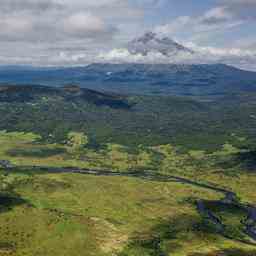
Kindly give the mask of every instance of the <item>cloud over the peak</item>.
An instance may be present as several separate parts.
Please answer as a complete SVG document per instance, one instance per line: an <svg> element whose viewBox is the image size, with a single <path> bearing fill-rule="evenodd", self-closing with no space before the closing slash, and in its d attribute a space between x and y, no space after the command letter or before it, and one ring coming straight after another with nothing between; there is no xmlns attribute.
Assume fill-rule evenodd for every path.
<svg viewBox="0 0 256 256"><path fill-rule="evenodd" d="M192 54L188 52L180 52L171 56L164 55L159 52L153 51L146 55L138 54L132 54L125 48L118 49L114 49L108 52L100 53L97 57L97 61L103 62L118 63L134 63L167 64L209 64L220 63L232 65L245 69L256 70L256 49L251 49L245 50L238 48L226 48L204 47L199 46L193 43L187 43L186 47L192 49L194 53Z"/></svg>

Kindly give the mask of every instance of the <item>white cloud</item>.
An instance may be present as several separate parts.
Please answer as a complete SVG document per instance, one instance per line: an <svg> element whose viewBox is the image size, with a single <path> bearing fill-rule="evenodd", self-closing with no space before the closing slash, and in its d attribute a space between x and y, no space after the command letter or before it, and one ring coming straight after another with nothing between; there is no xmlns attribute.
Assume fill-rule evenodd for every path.
<svg viewBox="0 0 256 256"><path fill-rule="evenodd" d="M222 24L228 22L232 22L236 21L245 22L253 20L256 20L256 1L254 0L222 0L221 2L220 0L220 5L210 10L203 15L201 19L201 23L204 24Z"/></svg>
<svg viewBox="0 0 256 256"><path fill-rule="evenodd" d="M36 12L38 13L50 10L57 9L61 9L62 7L63 6L59 3L53 0L1 0L1 6L0 13L5 14L9 13L8 14L20 12Z"/></svg>
<svg viewBox="0 0 256 256"><path fill-rule="evenodd" d="M52 42L57 40L66 41L70 41L75 38L82 39L80 38L97 40L101 39L103 45L108 37L110 40L118 30L118 26L124 23L134 22L143 15L142 10L132 7L128 0L66 0L1 0L0 3L0 36L1 42L15 41L18 43L22 41L33 42L37 41L42 44L45 42Z"/></svg>
<svg viewBox="0 0 256 256"><path fill-rule="evenodd" d="M168 23L156 26L155 29L156 32L162 33L173 36L177 34L185 34L189 35L193 34L197 34L196 37L201 38L200 34L202 34L205 32L209 32L213 33L217 31L224 31L229 29L235 27L242 25L246 26L246 23L251 22L256 22L256 0L219 0L218 5L206 11L200 15L196 16L180 16Z"/></svg>
<svg viewBox="0 0 256 256"><path fill-rule="evenodd" d="M105 34L111 35L115 30L105 24L103 20L99 17L92 14L88 12L80 12L73 14L66 18L61 21L61 26L56 29L61 29L63 33L67 33L68 35L78 37L82 37L82 38L87 36L96 38L100 35L100 36L107 35Z"/></svg>
<svg viewBox="0 0 256 256"><path fill-rule="evenodd" d="M175 19L171 22L163 25L160 25L155 27L154 30L157 34L172 35L173 35L178 32L190 23L194 23L193 19L189 16L179 16L179 17Z"/></svg>
<svg viewBox="0 0 256 256"><path fill-rule="evenodd" d="M131 54L126 48L120 49L114 49L108 52L102 53L97 56L96 60L101 62L118 63L134 63L167 64L207 64L222 63L236 66L242 68L254 70L256 71L256 49L246 50L241 49L237 48L228 48L202 47L198 46L193 43L187 43L186 46L193 50L195 53L193 54L182 52L169 57L158 52L152 52L145 56L138 54Z"/></svg>
<svg viewBox="0 0 256 256"><path fill-rule="evenodd" d="M192 57L188 55L179 55L168 58L154 51L147 56L132 55L125 49L116 49L109 51L109 47L114 48L122 47L122 42L127 43L128 38L132 38L134 33L143 33L147 25L142 17L149 10L162 8L168 0L38 0L0 0L0 63L47 65L81 65L96 61L135 62L148 62L153 63L162 62L166 63L177 62L212 62L222 61L230 64L241 65L254 65L256 43L252 34L252 43L247 47L246 42L231 49L224 49L209 47L200 47L196 45L191 45L198 53ZM197 16L181 16L165 24L156 26L155 31L173 37L179 41L187 40L201 43L209 33L212 39L216 31L223 31L238 26L252 20L256 20L256 0L217 0L218 5L202 14ZM160 22L152 19L152 23Z"/></svg>
<svg viewBox="0 0 256 256"><path fill-rule="evenodd" d="M21 64L44 65L64 66L81 65L85 65L96 62L111 63L130 63L167 64L207 64L222 63L232 65L237 67L256 71L256 47L247 49L237 48L227 48L205 47L199 46L191 42L183 45L192 49L196 53L192 54L183 52L179 54L168 57L158 52L152 52L145 56L138 54L132 54L125 48L115 49L108 51L101 51L100 53L82 50L76 52L70 51L65 51L65 47L61 51L50 54L47 52L37 52L33 49L32 53L28 56L24 53L23 55L15 56L15 53L11 58L8 54L0 56L0 60L1 64Z"/></svg>
<svg viewBox="0 0 256 256"><path fill-rule="evenodd" d="M101 37L105 38L107 37L111 38L116 31L113 27L105 22L101 17L91 13L88 11L83 11L77 10L69 13L67 10L52 10L50 11L46 11L42 14L34 13L19 12L9 13L7 15L3 14L0 15L0 28L1 26L0 35L1 41L36 41L41 43L62 40L69 40L73 38L84 38L97 39Z"/></svg>
<svg viewBox="0 0 256 256"><path fill-rule="evenodd" d="M243 24L244 22L243 20L239 20L233 19L231 14L225 13L224 9L220 8L215 8L205 13L204 15L196 17L190 16L182 16L178 17L169 23L157 26L154 29L155 32L170 36L181 35L179 34L195 35L199 36L205 32L224 31L226 30Z"/></svg>
<svg viewBox="0 0 256 256"><path fill-rule="evenodd" d="M201 23L210 25L215 24L224 23L230 21L232 18L233 20L233 14L228 11L226 7L218 7L211 9L205 13L202 17L200 17L198 21Z"/></svg>
<svg viewBox="0 0 256 256"><path fill-rule="evenodd" d="M228 12L232 13L233 16L240 18L245 20L256 19L256 11L255 13L256 7L256 1L254 0L222 0L221 2L223 6L227 9Z"/></svg>

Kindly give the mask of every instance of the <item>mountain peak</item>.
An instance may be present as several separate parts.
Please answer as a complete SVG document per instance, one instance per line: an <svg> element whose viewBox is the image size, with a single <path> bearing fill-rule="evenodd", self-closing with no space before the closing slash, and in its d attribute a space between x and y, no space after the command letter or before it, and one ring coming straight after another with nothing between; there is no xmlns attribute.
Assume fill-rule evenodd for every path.
<svg viewBox="0 0 256 256"><path fill-rule="evenodd" d="M165 56L171 56L176 55L180 53L188 53L192 54L193 52L191 49L187 48L168 37L163 37L153 32L146 32L142 37L136 38L130 42L128 44L128 49L131 54L141 54L146 57L149 53L156 52L160 53Z"/></svg>
<svg viewBox="0 0 256 256"><path fill-rule="evenodd" d="M157 34L152 32L146 32L143 36L137 39L137 41L139 41L145 43L146 43L156 38L157 36Z"/></svg>

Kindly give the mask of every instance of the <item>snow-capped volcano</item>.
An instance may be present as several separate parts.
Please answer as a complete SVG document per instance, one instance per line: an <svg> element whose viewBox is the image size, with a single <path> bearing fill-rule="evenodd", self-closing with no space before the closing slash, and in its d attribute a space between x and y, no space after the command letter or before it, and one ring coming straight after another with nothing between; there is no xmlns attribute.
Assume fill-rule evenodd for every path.
<svg viewBox="0 0 256 256"><path fill-rule="evenodd" d="M193 52L191 49L187 48L171 39L167 37L162 37L155 33L151 32L147 32L141 37L135 39L130 42L129 42L127 47L130 53L133 54L141 54L146 57L149 53L156 52L160 53L165 56L173 56L182 53L188 53L193 54Z"/></svg>

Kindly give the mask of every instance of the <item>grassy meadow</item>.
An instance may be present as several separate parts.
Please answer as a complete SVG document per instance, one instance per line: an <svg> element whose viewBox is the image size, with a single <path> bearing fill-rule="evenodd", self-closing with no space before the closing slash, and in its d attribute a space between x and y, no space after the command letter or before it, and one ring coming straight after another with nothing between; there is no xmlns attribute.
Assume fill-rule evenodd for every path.
<svg viewBox="0 0 256 256"><path fill-rule="evenodd" d="M0 255L34 255L59 255L76 256L80 255L111 256L249 256L256 255L256 243L247 235L242 224L247 214L239 208L225 207L218 203L225 196L218 189L224 189L236 193L241 203L252 204L256 202L256 194L254 190L256 183L255 173L246 164L246 158L243 165L235 163L237 158L249 152L245 149L238 148L227 143L217 151L209 153L197 150L187 151L169 144L147 147L140 145L135 148L111 143L103 144L96 148L90 146L90 138L83 133L71 132L63 144L44 142L40 136L32 133L10 132L0 131L0 159L10 161L14 168L0 168ZM86 168L96 170L106 170L118 172L121 176L102 176L73 173L52 173L45 170L36 172L32 166ZM205 219L197 212L196 200L205 200L207 207L222 220L225 226L225 232L219 232L211 221ZM140 173L146 170L166 176L177 176L191 181L192 183L143 179L143 176L131 177L127 174L131 171ZM236 138L243 142L244 138ZM217 189L209 189L206 185Z"/></svg>

